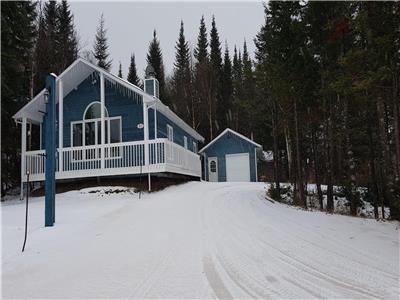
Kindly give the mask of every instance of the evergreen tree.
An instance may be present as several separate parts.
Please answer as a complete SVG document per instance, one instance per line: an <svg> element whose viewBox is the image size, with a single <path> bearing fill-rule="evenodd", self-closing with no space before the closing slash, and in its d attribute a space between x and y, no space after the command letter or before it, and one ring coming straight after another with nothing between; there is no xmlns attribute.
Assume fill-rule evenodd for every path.
<svg viewBox="0 0 400 300"><path fill-rule="evenodd" d="M153 30L153 38L149 46L147 57L147 63L152 66L155 72L156 77L159 82L160 97L164 104L170 104L169 98L166 92L165 85L165 81L164 66L163 62L162 53L160 46L159 40L157 39L156 30Z"/></svg>
<svg viewBox="0 0 400 300"><path fill-rule="evenodd" d="M222 128L226 128L231 126L233 118L232 113L232 95L233 91L232 70L232 65L229 53L227 42L225 45L224 62L223 62L222 85L222 102L220 103L221 111L224 111L224 117L220 120Z"/></svg>
<svg viewBox="0 0 400 300"><path fill-rule="evenodd" d="M107 40L106 33L107 31L105 27L105 20L103 14L102 14L99 21L99 25L97 28L95 39L94 49L93 54L94 56L97 60L97 65L102 68L103 68L108 71L110 70L111 66L112 60L108 60L109 55L108 50Z"/></svg>
<svg viewBox="0 0 400 300"><path fill-rule="evenodd" d="M197 40L197 45L195 49L194 50L194 56L196 59L198 64L206 61L208 57L208 53L207 49L208 47L207 32L205 23L203 15L200 21L200 23L199 34Z"/></svg>
<svg viewBox="0 0 400 300"><path fill-rule="evenodd" d="M212 135L216 134L224 129L221 125L225 122L223 121L225 113L223 106L219 104L222 102L222 87L221 83L222 75L222 66L221 45L217 28L216 27L215 17L213 15L210 36L210 65L212 72L212 80L213 84L211 88L211 101L210 105L211 111L211 115L214 122L213 126L209 129L212 131Z"/></svg>
<svg viewBox="0 0 400 300"><path fill-rule="evenodd" d="M242 65L243 63L243 97L241 102L242 112L242 121L240 127L247 128L247 132L243 132L250 136L254 132L255 128L253 112L258 108L254 107L255 103L255 83L251 60L248 53L247 48L246 41L244 41L243 48Z"/></svg>
<svg viewBox="0 0 400 300"><path fill-rule="evenodd" d="M181 21L180 28L179 37L175 47L176 50L174 68L174 72L172 80L173 90L173 105L174 109L186 122L191 123L191 118L193 114L192 103L191 73L190 66L190 52L188 43L185 38L184 34L184 30L183 21Z"/></svg>
<svg viewBox="0 0 400 300"><path fill-rule="evenodd" d="M38 36L35 48L35 59L34 86L33 91L35 95L44 88L46 76L51 73L58 73L58 65L56 41L57 33L57 2L52 0L45 3L43 9L40 13L38 23Z"/></svg>
<svg viewBox="0 0 400 300"><path fill-rule="evenodd" d="M20 108L28 102L32 94L32 65L34 42L36 35L35 21L36 15L36 2L30 1L1 2L1 95L2 95L1 108L1 195L4 196L5 192L13 187L18 186L20 178L20 137L20 130L15 123L12 117Z"/></svg>
<svg viewBox="0 0 400 300"><path fill-rule="evenodd" d="M118 77L123 78L122 71L122 66L120 61L119 64Z"/></svg>
<svg viewBox="0 0 400 300"><path fill-rule="evenodd" d="M213 84L208 56L208 47L207 32L203 15L200 22L199 32L197 40L197 44L194 51L195 62L194 73L194 111L198 112L196 118L193 118L193 127L197 129L206 139L206 141L211 140L213 135L212 133L214 112L213 110L211 88Z"/></svg>
<svg viewBox="0 0 400 300"><path fill-rule="evenodd" d="M66 0L62 0L57 9L57 19L56 38L55 42L56 46L58 67L58 74L65 70L71 63L77 59L78 55L78 43L76 33L73 22L73 17L70 10L69 5Z"/></svg>
<svg viewBox="0 0 400 300"><path fill-rule="evenodd" d="M241 109L240 105L243 98L243 80L242 71L243 69L240 52L239 55L235 44L234 51L232 71L232 79L233 91L232 95L233 115L233 129L237 131L239 130L239 125L241 117Z"/></svg>
<svg viewBox="0 0 400 300"><path fill-rule="evenodd" d="M137 72L135 60L135 56L133 53L131 56L130 63L127 80L131 83L139 87L140 85L140 80L138 76L137 77Z"/></svg>

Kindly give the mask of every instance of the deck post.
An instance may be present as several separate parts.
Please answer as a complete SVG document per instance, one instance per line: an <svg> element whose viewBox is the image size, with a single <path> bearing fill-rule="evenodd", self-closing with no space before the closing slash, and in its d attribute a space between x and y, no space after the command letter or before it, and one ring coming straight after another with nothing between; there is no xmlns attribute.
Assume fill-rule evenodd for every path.
<svg viewBox="0 0 400 300"><path fill-rule="evenodd" d="M148 144L149 136L149 132L148 113L148 108L147 104L143 98L143 116L144 136L144 160L145 170L147 170L148 178L148 190L151 191L151 180L149 164L149 142Z"/></svg>
<svg viewBox="0 0 400 300"><path fill-rule="evenodd" d="M56 93L56 75L51 74L46 77L46 87L47 91L46 102L46 110L45 147L46 151L45 170L45 227L53 226L55 221L55 192L56 184L55 180L56 158L55 160L56 150L55 146L56 142L56 128L55 124L56 114L56 105L55 101Z"/></svg>
<svg viewBox="0 0 400 300"><path fill-rule="evenodd" d="M22 120L21 133L21 185L20 200L23 200L24 192L24 188L23 190L24 184L24 180L26 169L26 143L27 137L26 139L27 127L27 118L23 116Z"/></svg>
<svg viewBox="0 0 400 300"><path fill-rule="evenodd" d="M59 79L59 85L58 94L59 98L58 101L59 107L59 112L58 116L59 118L58 122L59 128L58 132L59 134L59 147L58 152L59 168L59 172L63 172L63 83L61 79Z"/></svg>
<svg viewBox="0 0 400 300"><path fill-rule="evenodd" d="M154 138L157 139L157 102L155 102L154 105Z"/></svg>
<svg viewBox="0 0 400 300"><path fill-rule="evenodd" d="M105 117L104 113L105 109L105 93L104 78L104 74L100 72L100 90L101 110L101 169L105 169L105 147Z"/></svg>

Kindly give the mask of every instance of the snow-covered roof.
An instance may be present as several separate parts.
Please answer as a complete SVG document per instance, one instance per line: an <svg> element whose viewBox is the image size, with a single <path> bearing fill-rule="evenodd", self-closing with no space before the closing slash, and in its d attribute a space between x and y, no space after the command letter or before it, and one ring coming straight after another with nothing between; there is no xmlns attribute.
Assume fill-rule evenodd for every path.
<svg viewBox="0 0 400 300"><path fill-rule="evenodd" d="M200 150L199 153L200 153L204 151L213 144L219 139L227 133L231 133L252 144L259 148L263 147L262 146L248 138L241 134L229 128L227 128L215 138L209 143Z"/></svg>
<svg viewBox="0 0 400 300"><path fill-rule="evenodd" d="M94 72L102 73L105 79L113 83L118 84L132 93L138 94L142 96L144 101L148 103L152 103L156 102L157 110L179 126L189 134L200 141L204 141L204 138L196 131L179 117L167 106L159 99L146 93L140 88L133 84L93 64L82 58L78 58L66 69L57 77L56 82L62 80L63 86L63 96L66 96L91 74ZM28 122L39 124L42 120L45 110L45 89L44 89L39 93L13 116L16 121L20 121L24 117L28 118ZM56 104L58 101L58 93L56 96Z"/></svg>

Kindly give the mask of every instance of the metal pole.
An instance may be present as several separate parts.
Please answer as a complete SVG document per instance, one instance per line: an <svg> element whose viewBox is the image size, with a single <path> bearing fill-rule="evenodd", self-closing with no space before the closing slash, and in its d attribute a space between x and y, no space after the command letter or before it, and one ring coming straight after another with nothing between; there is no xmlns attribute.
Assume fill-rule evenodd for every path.
<svg viewBox="0 0 400 300"><path fill-rule="evenodd" d="M27 176L26 189L27 187L26 196L26 208L25 225L25 234L23 246L22 251L23 253L25 248L27 237L27 233L28 215L28 207L29 189L29 171L27 172Z"/></svg>

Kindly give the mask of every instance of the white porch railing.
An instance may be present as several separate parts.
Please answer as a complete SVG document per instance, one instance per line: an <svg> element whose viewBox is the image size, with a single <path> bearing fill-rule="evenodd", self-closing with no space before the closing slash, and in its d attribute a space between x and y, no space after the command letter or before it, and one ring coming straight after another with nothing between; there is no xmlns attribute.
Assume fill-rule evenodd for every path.
<svg viewBox="0 0 400 300"><path fill-rule="evenodd" d="M56 178L61 179L98 176L117 175L163 172L169 172L200 177L201 172L200 156L166 139L148 140L149 154L149 165L145 167L145 146L144 141L140 141L108 144L104 145L104 169L101 162L102 145L87 146L63 148L56 156ZM45 166L45 150L26 151L26 169L24 173L30 171L30 181L39 181L44 180ZM62 170L58 170L60 165L58 160L62 156Z"/></svg>

